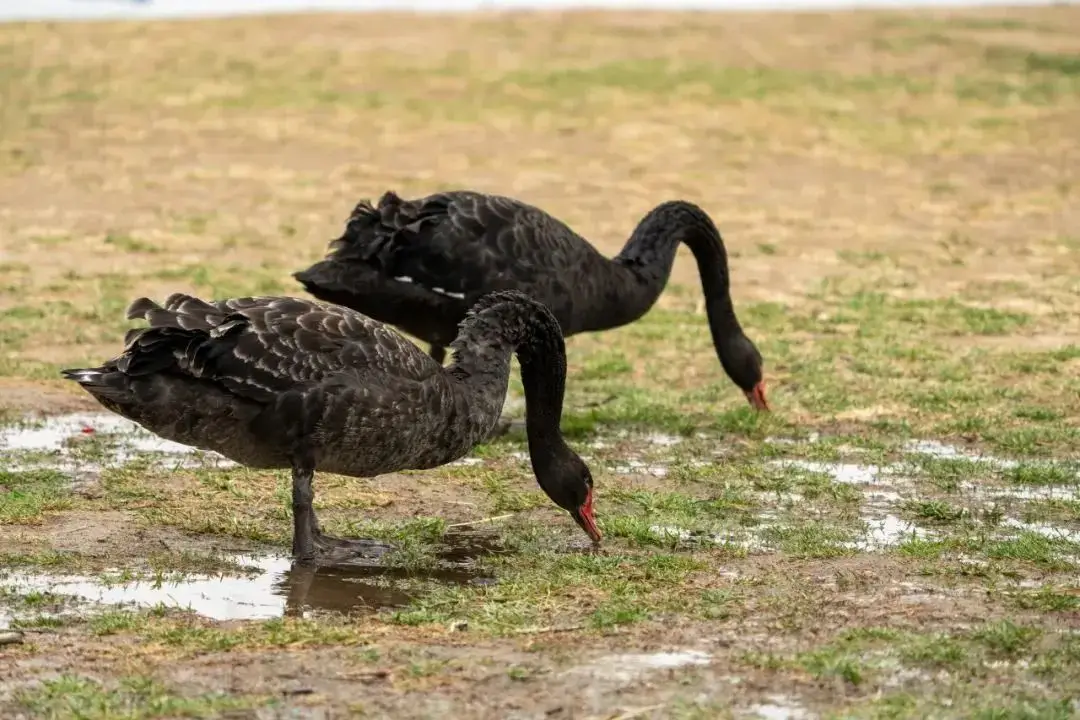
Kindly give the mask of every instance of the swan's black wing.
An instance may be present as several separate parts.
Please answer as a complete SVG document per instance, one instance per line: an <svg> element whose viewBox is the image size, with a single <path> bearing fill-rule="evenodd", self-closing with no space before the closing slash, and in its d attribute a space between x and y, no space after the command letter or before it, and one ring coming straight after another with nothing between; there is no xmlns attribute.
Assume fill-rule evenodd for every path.
<svg viewBox="0 0 1080 720"><path fill-rule="evenodd" d="M289 297L247 297L208 302L180 293L170 296L162 306L142 297L129 307L128 318L144 317L151 327L129 330L125 352L113 362L115 369L131 377L159 372L177 372L194 378L216 382L236 395L258 402L269 402L276 394L337 379L356 385L375 377L421 382L440 372L440 367L408 340L374 320L343 307Z"/></svg>
<svg viewBox="0 0 1080 720"><path fill-rule="evenodd" d="M360 202L349 219L344 236L330 245L334 258L342 262L362 262L375 268L385 277L419 286L432 292L462 299L469 306L487 291L518 289L545 301L560 319L570 315L574 277L580 277L584 265L602 258L592 246L563 223L539 209L511 198L458 190L407 201L388 191L375 206Z"/></svg>

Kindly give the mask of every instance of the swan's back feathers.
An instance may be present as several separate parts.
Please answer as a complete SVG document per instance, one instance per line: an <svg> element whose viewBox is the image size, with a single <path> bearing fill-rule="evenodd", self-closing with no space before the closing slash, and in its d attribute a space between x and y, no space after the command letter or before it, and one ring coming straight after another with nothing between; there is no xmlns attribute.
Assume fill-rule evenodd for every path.
<svg viewBox="0 0 1080 720"><path fill-rule="evenodd" d="M463 299L469 306L484 293L505 289L520 289L534 294L541 289L547 298L554 298L568 290L560 286L566 272L588 260L603 259L592 246L563 223L539 209L511 198L468 191L451 191L409 201L387 191L375 207L365 201L358 204L349 219L343 236L331 244L329 259L347 263L363 262L379 271L384 277L418 286L442 295Z"/></svg>
<svg viewBox="0 0 1080 720"><path fill-rule="evenodd" d="M261 297L233 298L210 302L177 292L160 305L146 298L137 299L128 309L129 318L143 317L150 326L129 331L124 353L109 364L128 377L167 372L213 382L242 398L265 403L277 394L311 384L332 382L377 384L391 379L421 382L439 371L439 366L404 337L368 317L342 307L288 297Z"/></svg>

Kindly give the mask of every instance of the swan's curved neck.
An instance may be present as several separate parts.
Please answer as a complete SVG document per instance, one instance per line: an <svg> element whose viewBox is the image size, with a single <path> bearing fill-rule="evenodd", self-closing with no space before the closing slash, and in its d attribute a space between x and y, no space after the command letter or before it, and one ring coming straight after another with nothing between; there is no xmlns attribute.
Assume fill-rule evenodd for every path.
<svg viewBox="0 0 1080 720"><path fill-rule="evenodd" d="M640 276L659 285L657 292L665 285L672 268L678 245L693 226L691 213L683 210L684 203L671 202L661 204L652 210L641 220L622 250L612 261L631 270Z"/></svg>
<svg viewBox="0 0 1080 720"><path fill-rule="evenodd" d="M743 334L733 308L729 290L729 280L726 250L719 232L710 217L699 206L683 201L670 201L657 206L644 217L623 249L613 262L629 270L653 293L650 307L669 279L679 242L685 243L695 255L703 288L709 322L715 346L722 359L729 340Z"/></svg>
<svg viewBox="0 0 1080 720"><path fill-rule="evenodd" d="M518 293L494 293L479 300L462 323L459 335L450 346L454 362L446 369L450 376L456 379L469 398L469 418L477 425L482 439L491 431L500 415L508 385L511 353L516 353L519 360L526 403L526 429L534 470L539 459L570 452L559 429L565 386L566 362L563 335L557 320L546 308Z"/></svg>

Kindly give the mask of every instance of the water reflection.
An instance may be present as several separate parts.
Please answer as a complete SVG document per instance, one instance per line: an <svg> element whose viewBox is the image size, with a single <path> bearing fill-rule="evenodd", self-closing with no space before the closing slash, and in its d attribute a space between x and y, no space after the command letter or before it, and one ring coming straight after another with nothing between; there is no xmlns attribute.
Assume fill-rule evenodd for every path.
<svg viewBox="0 0 1080 720"><path fill-rule="evenodd" d="M214 620L243 620L302 616L313 611L360 613L405 606L430 583L461 584L485 584L493 581L477 568L476 559L498 550L496 536L473 532L447 533L435 553L435 561L419 571L385 565L380 557L339 564L307 566L294 563L290 557L281 555L231 556L226 559L251 570L246 574L190 574L167 580L140 579L127 582L111 582L109 578L41 572L12 572L0 577L0 587L18 596L37 591L72 597L96 604L142 607L162 606L190 611ZM0 613L0 626L11 622L12 615Z"/></svg>

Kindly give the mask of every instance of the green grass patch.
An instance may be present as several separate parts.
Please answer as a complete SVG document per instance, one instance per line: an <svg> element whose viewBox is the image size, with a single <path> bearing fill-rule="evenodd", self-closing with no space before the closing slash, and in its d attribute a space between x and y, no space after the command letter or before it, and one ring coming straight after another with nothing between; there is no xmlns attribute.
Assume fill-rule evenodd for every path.
<svg viewBox="0 0 1080 720"><path fill-rule="evenodd" d="M0 523L21 524L39 522L45 514L70 508L73 502L70 490L71 481L58 471L48 470L28 470L24 471L0 471Z"/></svg>
<svg viewBox="0 0 1080 720"><path fill-rule="evenodd" d="M39 717L87 720L93 720L122 717L134 719L168 717L212 718L224 712L245 710L266 706L273 701L265 697L247 697L222 694L206 694L191 696L178 694L154 678L147 676L127 676L114 683L104 684L89 678L72 675L65 675L44 681L36 689L18 692L17 701L21 707Z"/></svg>

